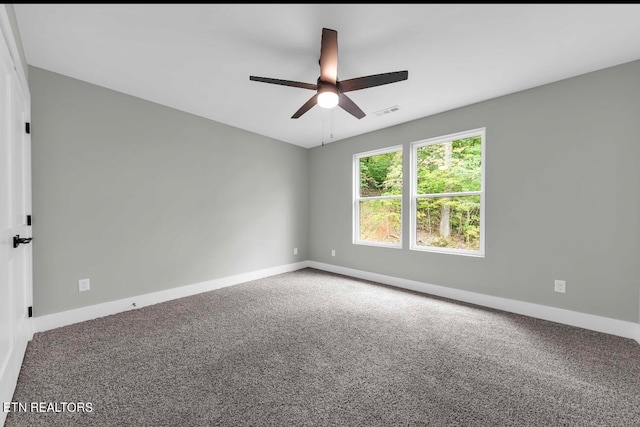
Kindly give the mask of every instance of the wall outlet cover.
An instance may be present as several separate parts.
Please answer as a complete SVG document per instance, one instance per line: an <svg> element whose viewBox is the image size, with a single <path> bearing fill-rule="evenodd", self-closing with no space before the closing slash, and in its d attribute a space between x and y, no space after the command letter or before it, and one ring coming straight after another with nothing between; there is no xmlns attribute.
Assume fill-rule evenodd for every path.
<svg viewBox="0 0 640 427"><path fill-rule="evenodd" d="M86 278L88 279L80 279L78 282L78 286L79 292L89 291L90 289L90 279Z"/></svg>

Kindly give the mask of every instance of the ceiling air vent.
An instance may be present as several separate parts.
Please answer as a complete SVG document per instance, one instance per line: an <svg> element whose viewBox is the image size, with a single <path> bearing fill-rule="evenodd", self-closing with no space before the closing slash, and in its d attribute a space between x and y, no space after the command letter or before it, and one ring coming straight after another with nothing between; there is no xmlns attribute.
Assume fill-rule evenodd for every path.
<svg viewBox="0 0 640 427"><path fill-rule="evenodd" d="M399 106L396 105L396 106L389 107L387 108L374 113L377 116L382 116L386 115L399 111Z"/></svg>

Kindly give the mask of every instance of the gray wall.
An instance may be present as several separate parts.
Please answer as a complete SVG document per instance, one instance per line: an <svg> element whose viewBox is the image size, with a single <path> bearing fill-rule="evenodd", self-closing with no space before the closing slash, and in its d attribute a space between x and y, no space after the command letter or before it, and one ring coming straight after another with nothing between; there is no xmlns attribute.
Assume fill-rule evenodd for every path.
<svg viewBox="0 0 640 427"><path fill-rule="evenodd" d="M639 321L640 180L640 61L631 63L551 84L312 149L310 160L310 252L312 260L459 289L635 322ZM352 154L399 144L405 144L405 194L409 194L408 154L410 142L486 126L486 211L485 258L409 251L409 203L404 198L404 249L390 249L352 244ZM554 278L567 280L567 294L553 293ZM336 249L336 257L330 255L331 249Z"/></svg>
<svg viewBox="0 0 640 427"><path fill-rule="evenodd" d="M308 260L308 150L251 133L31 66L32 119L34 293L34 311L37 316L300 261ZM91 278L91 291L79 293L77 280ZM298 247L298 255L293 255L293 247Z"/></svg>
<svg viewBox="0 0 640 427"><path fill-rule="evenodd" d="M640 152L640 65L637 61L345 140L307 150L33 67L30 71L33 129L34 309L37 316L308 259L404 278L634 322L640 321L640 168L636 167ZM477 127L487 128L486 257L482 258L408 251L409 227L405 226L403 250L353 245L351 225L352 154L403 143L407 154L410 142ZM567 279L567 295L553 293L553 279ZM91 277L92 291L78 294L77 279ZM408 224L408 203L404 204L404 224Z"/></svg>

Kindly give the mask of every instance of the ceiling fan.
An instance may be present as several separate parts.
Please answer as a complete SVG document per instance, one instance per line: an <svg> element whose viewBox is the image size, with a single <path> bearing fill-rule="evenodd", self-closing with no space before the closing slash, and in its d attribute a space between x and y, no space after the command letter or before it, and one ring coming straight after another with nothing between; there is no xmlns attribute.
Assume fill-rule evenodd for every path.
<svg viewBox="0 0 640 427"><path fill-rule="evenodd" d="M262 77L250 76L250 81L255 81L318 91L290 118L297 119L317 104L324 108L332 108L337 105L358 119L364 118L365 114L345 93L353 91L388 84L408 79L408 70L373 75L340 81L337 77L338 54L337 31L323 28L322 33L320 57L319 61L320 69L320 75L316 84Z"/></svg>

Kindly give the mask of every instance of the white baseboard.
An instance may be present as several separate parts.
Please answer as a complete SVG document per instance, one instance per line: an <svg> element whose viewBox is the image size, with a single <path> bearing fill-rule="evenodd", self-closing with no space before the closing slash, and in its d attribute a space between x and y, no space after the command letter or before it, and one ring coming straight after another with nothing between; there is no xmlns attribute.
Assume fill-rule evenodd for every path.
<svg viewBox="0 0 640 427"><path fill-rule="evenodd" d="M126 311L140 308L225 287L284 273L298 270L309 266L307 261L289 264L261 270L225 277L195 284L182 286L152 293L84 307L34 318L34 332L41 332Z"/></svg>
<svg viewBox="0 0 640 427"><path fill-rule="evenodd" d="M520 301L477 293L390 276L313 261L304 261L298 263L290 264L226 277L142 295L34 318L34 332L40 332L68 325L197 294L233 285L309 267L406 289L519 314L633 339L640 343L640 324L636 323Z"/></svg>
<svg viewBox="0 0 640 427"><path fill-rule="evenodd" d="M317 269L371 281L420 292L505 311L560 323L636 340L640 345L640 324L636 323L583 313L531 303L477 293L436 285L390 276L313 261L309 261L308 266Z"/></svg>

